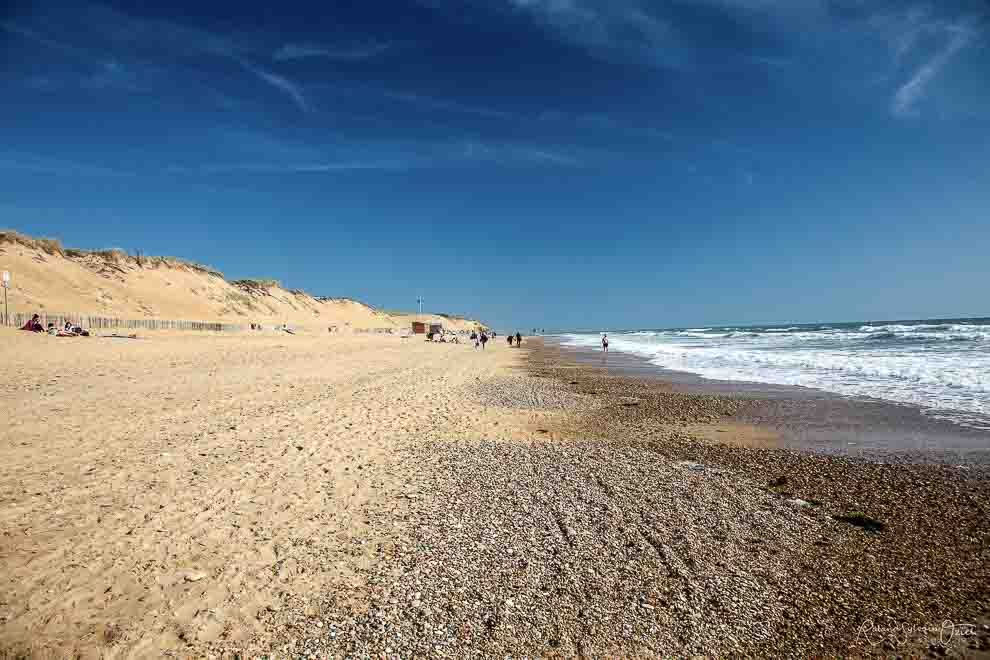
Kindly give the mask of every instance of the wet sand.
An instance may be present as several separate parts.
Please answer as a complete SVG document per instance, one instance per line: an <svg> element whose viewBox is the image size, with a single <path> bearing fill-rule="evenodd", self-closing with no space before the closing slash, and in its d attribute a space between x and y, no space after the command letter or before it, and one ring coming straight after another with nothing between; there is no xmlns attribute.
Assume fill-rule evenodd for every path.
<svg viewBox="0 0 990 660"><path fill-rule="evenodd" d="M595 350L562 346L553 338L546 338L547 350L559 352L561 361L602 368L611 373L656 380L659 385L678 392L729 395L749 402L725 422L732 422L731 433L727 423L718 428L697 428L696 432L713 437L716 433L745 442L754 435L762 437L761 446L775 446L813 451L820 453L889 461L937 461L952 464L990 464L990 432L970 428L926 415L917 407L868 398L854 398L803 387L704 379L694 374L663 369L638 356L613 351L607 354Z"/></svg>

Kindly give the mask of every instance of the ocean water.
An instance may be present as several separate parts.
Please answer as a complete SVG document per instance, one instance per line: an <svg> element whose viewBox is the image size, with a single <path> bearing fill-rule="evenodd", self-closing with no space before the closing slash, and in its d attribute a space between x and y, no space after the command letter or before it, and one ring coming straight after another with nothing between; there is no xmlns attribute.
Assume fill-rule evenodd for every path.
<svg viewBox="0 0 990 660"><path fill-rule="evenodd" d="M609 332L610 350L635 354L662 368L697 374L710 379L804 386L851 396L866 396L920 407L928 414L971 427L990 430L990 318L961 319L746 327L707 327L619 332ZM561 344L579 347L600 347L600 334L563 334Z"/></svg>

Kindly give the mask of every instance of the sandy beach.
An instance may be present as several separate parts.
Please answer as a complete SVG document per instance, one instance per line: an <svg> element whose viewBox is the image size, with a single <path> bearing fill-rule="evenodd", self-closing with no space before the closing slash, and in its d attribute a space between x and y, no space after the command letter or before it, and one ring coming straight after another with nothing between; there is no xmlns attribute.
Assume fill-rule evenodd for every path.
<svg viewBox="0 0 990 660"><path fill-rule="evenodd" d="M0 649L13 654L96 657L274 657L543 655L578 656L886 654L927 652L971 655L986 652L990 545L986 472L945 466L893 466L713 440L691 430L730 418L746 403L728 395L677 393L651 379L614 375L566 360L533 338L519 351L494 340L487 350L388 336L146 334L139 339L59 339L6 330L3 335L5 425L0 451L3 534L0 545Z"/></svg>
<svg viewBox="0 0 990 660"><path fill-rule="evenodd" d="M150 335L137 339L61 339L8 330L3 335L5 428L0 446L2 517L0 547L0 648L48 648L94 656L111 648L135 658L222 640L237 643L265 636L258 614L305 602L324 592L360 593L360 570L368 566L383 539L369 525L367 504L398 525L416 488L416 466L395 467L396 453L406 442L460 435L478 421L464 387L492 374L515 357L509 350L477 352L467 345L427 345L422 339L283 336Z"/></svg>

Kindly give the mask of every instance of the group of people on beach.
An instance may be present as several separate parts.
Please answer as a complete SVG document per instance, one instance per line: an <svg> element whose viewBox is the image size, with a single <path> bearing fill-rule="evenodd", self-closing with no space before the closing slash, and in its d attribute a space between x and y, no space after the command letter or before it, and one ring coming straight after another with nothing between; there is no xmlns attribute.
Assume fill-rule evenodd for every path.
<svg viewBox="0 0 990 660"><path fill-rule="evenodd" d="M426 338L427 342L440 343L449 343L460 344L460 338L457 333L451 332L445 332L441 330L440 332L433 332L427 333Z"/></svg>
<svg viewBox="0 0 990 660"><path fill-rule="evenodd" d="M73 325L71 321L67 320L62 328L57 327L54 322L49 322L46 329L41 322L39 314L34 314L31 319L22 326L20 330L42 333L46 333L52 336L65 337L87 337L91 335L88 331L77 325Z"/></svg>
<svg viewBox="0 0 990 660"><path fill-rule="evenodd" d="M485 330L481 330L480 332L474 331L471 332L470 338L474 345L475 349L481 348L483 350L485 349L486 345L490 338ZM514 339L517 347L522 345L522 336L517 332L514 336L511 334L507 336L507 341L510 348L513 344ZM491 338L497 337L497 333L492 330Z"/></svg>
<svg viewBox="0 0 990 660"><path fill-rule="evenodd" d="M487 333L483 330L480 333L473 330L469 338L472 340L475 350L479 348L484 349L486 345L489 340Z"/></svg>

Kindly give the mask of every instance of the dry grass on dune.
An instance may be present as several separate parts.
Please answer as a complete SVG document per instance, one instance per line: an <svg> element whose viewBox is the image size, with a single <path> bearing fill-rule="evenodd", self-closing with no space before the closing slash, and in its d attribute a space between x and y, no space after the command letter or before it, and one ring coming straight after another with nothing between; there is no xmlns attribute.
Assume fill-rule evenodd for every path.
<svg viewBox="0 0 990 660"><path fill-rule="evenodd" d="M96 258L112 262L124 262L133 261L138 267L181 266L210 275L223 278L223 273L210 266L174 256L132 255L121 248L89 249L71 248L63 247L59 239L30 237L14 230L5 229L0 231L0 244L11 243L38 250L50 255L76 260L91 258Z"/></svg>
<svg viewBox="0 0 990 660"><path fill-rule="evenodd" d="M270 278L247 278L227 280L219 269L182 258L131 253L119 248L97 249L68 248L54 238L34 238L13 230L0 230L0 268L14 273L11 295L15 310L135 319L191 320L246 325L250 323L277 325L284 323L304 328L308 327L325 332L328 326L346 329L399 328L409 326L412 315L401 313L385 313L359 301L343 296L314 296L301 289L283 287L278 280ZM444 315L449 329L462 330L476 326L474 322L452 315Z"/></svg>

